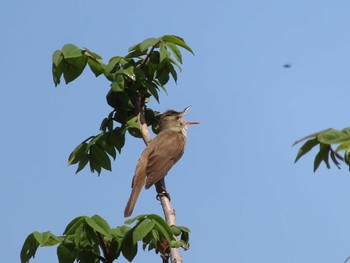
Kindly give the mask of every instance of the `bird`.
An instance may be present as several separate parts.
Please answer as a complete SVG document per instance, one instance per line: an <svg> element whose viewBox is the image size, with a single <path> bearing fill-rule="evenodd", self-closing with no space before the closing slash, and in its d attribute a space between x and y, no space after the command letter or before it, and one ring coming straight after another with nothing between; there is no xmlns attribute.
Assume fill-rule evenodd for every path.
<svg viewBox="0 0 350 263"><path fill-rule="evenodd" d="M173 166L182 156L184 152L187 139L187 128L191 125L200 123L198 122L193 122L185 121L183 117L191 106L187 106L183 111L178 112L174 110L168 110L163 113L159 121L160 131L156 137L152 140L151 140L142 153L137 164L132 182L132 190L124 211L124 216L129 217L133 212L135 205L143 187L148 190L153 185L163 181L165 176Z"/></svg>

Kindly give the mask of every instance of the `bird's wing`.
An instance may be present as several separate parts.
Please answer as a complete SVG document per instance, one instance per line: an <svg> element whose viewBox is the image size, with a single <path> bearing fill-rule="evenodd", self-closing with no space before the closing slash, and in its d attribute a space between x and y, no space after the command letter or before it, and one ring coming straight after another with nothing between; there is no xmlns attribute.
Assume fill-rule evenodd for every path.
<svg viewBox="0 0 350 263"><path fill-rule="evenodd" d="M147 176L145 188L147 189L157 182L166 175L171 168L181 157L184 151L186 139L182 134L177 133L171 134L164 133L159 135L150 143L155 143L155 147L153 149L149 154L147 162L146 172Z"/></svg>

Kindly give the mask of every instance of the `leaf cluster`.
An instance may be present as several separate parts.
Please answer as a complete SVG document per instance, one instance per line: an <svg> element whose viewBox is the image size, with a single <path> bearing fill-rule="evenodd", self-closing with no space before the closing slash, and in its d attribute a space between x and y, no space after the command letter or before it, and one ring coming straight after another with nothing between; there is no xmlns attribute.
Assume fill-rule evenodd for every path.
<svg viewBox="0 0 350 263"><path fill-rule="evenodd" d="M183 247L186 250L189 246L189 228L178 226L169 226L160 216L153 214L147 215L141 215L133 219L126 221L126 225L111 228L106 220L97 215L91 217L85 216L80 216L72 220L67 226L62 236L56 236L50 232L33 232L26 238L21 251L21 263L27 263L32 258L34 258L38 247L51 246L57 245L57 255L60 263L71 263L75 262L94 263L102 262L109 263L119 258L121 253L130 263L136 255L139 241L143 243L143 249L153 250L157 253L163 253L171 248ZM181 238L179 240L175 239L177 235ZM132 227L128 226L133 223L136 224Z"/></svg>
<svg viewBox="0 0 350 263"><path fill-rule="evenodd" d="M104 75L111 83L106 98L107 102L113 109L107 117L103 119L100 127L101 133L90 137L77 146L70 156L68 164L78 164L77 173L89 163L91 171L100 174L102 169L111 171L111 164L110 157L116 159L116 152L120 153L125 143L125 136L127 132L137 139L141 137L139 129L138 117L141 111L145 116L147 125L152 127L153 132L157 133L160 113L146 106L152 96L159 104L159 91L167 92L165 86L171 78L177 82L177 70L181 71L182 57L180 47L194 54L191 49L182 38L172 35L165 35L159 38L149 38L129 48L127 56L113 56L106 65L102 61L102 57L86 48L81 49L72 44L65 44L61 50L56 50L53 54L52 72L54 84L59 85L62 76L67 84L79 77L87 65L96 76Z"/></svg>
<svg viewBox="0 0 350 263"><path fill-rule="evenodd" d="M321 163L323 162L329 170L330 166L330 160L340 169L341 162L345 162L346 165L350 168L350 127L339 130L330 128L310 135L303 138L297 141L292 145L294 145L306 140L306 141L300 148L296 157L295 162L296 162L303 156L314 148L314 147L319 146L319 150L315 157L314 162L314 171L316 171ZM339 154L344 151L343 155Z"/></svg>

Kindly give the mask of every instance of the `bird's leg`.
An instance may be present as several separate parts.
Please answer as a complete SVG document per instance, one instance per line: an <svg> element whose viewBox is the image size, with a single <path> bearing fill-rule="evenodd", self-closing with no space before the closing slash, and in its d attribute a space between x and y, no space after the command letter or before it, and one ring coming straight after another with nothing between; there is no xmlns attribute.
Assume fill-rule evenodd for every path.
<svg viewBox="0 0 350 263"><path fill-rule="evenodd" d="M164 196L168 198L170 202L171 198L170 200L170 194L167 192L165 183L164 176L162 179L158 181L155 185L157 193L157 197L156 195L157 200L161 200L159 199Z"/></svg>

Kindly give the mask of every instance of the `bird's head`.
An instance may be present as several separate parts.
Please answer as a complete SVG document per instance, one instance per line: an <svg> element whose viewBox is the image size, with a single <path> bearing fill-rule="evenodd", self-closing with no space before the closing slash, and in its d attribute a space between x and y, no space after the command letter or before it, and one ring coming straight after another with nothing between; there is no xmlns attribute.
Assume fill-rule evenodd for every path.
<svg viewBox="0 0 350 263"><path fill-rule="evenodd" d="M188 127L190 125L195 124L199 124L199 122L192 122L186 121L184 120L184 116L188 110L191 106L187 106L183 111L179 112L178 112L174 110L168 110L162 114L162 116L160 120L160 130L167 130L169 129L177 131L185 131Z"/></svg>

